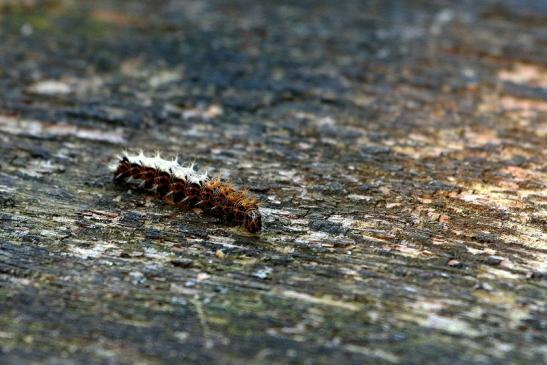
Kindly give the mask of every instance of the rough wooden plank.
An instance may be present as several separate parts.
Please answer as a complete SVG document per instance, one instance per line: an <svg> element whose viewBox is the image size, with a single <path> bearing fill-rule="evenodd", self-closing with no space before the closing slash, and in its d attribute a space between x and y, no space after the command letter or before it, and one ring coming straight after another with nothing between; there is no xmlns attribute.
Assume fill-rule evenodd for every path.
<svg viewBox="0 0 547 365"><path fill-rule="evenodd" d="M546 7L538 3L509 1L480 3L320 1L254 3L246 1L82 2L54 1L0 1L0 344L1 364L157 364L161 363L230 364L376 364L537 364L547 361L546 245L547 50L545 46ZM192 161L248 187L263 200L264 231L255 236L192 212L180 211L144 195L129 192L113 184L106 166L121 149L143 149Z"/></svg>

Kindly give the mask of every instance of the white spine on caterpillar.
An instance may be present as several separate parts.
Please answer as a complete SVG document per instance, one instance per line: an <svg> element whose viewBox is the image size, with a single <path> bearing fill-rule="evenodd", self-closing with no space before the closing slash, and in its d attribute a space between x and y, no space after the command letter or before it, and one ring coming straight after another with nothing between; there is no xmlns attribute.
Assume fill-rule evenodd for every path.
<svg viewBox="0 0 547 365"><path fill-rule="evenodd" d="M183 166L178 163L178 158L171 160L166 160L161 158L159 152L153 157L146 157L142 151L138 154L131 154L125 151L124 151L122 156L117 155L117 160L112 163L109 167L110 171L115 171L117 169L119 161L125 157L130 163L134 163L146 167L152 168L169 173L178 178L182 179L191 183L200 184L200 185L209 180L207 171L201 174L194 169L194 165L193 163L188 166Z"/></svg>

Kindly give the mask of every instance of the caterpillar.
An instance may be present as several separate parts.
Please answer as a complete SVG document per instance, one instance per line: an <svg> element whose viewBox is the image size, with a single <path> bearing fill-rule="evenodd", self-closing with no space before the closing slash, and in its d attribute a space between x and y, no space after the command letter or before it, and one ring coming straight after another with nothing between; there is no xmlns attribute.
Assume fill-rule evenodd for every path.
<svg viewBox="0 0 547 365"><path fill-rule="evenodd" d="M243 225L249 232L255 233L261 230L261 216L258 206L258 200L254 197L249 195L246 190L237 191L231 183L223 181L218 177L210 178L206 172L201 174L194 170L194 164L187 166L180 165L177 160L164 160L157 154L153 157L146 157L142 151L138 154L132 155L124 151L123 156L117 156L116 161L109 167L114 173L114 179L116 183L124 184L135 190L154 193L169 204L182 208L200 208L206 214L217 217L227 223L239 225Z"/></svg>

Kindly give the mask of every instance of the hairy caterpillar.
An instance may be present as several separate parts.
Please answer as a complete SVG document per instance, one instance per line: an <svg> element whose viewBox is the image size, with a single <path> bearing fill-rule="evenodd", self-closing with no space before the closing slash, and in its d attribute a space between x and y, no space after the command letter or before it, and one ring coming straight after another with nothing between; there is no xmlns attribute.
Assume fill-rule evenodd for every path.
<svg viewBox="0 0 547 365"><path fill-rule="evenodd" d="M231 183L222 181L218 178L209 178L206 172L201 174L194 170L193 164L189 166L181 166L176 159L171 161L160 158L159 154L153 157L146 157L142 152L134 155L125 152L109 167L114 173L114 181L118 183L125 183L133 189L154 193L171 205L183 208L200 208L207 214L221 218L224 222L242 225L250 232L254 233L261 230L261 215L258 208L258 202L256 198L252 197L245 191L236 191Z"/></svg>

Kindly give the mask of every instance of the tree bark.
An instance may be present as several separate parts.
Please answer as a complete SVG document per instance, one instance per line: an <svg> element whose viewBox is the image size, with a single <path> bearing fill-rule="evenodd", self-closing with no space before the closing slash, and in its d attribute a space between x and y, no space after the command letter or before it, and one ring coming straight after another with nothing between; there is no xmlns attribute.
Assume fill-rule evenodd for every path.
<svg viewBox="0 0 547 365"><path fill-rule="evenodd" d="M5 1L0 1L0 363L5 364L503 364L538 364L547 361L546 264L547 51L544 36L547 8L532 2L373 2L351 1L261 2L210 0L205 1L135 2ZM261 200L262 232L254 235L196 211L179 210L151 196L130 191L113 183L107 166L122 150L141 151L191 163L249 190Z"/></svg>

